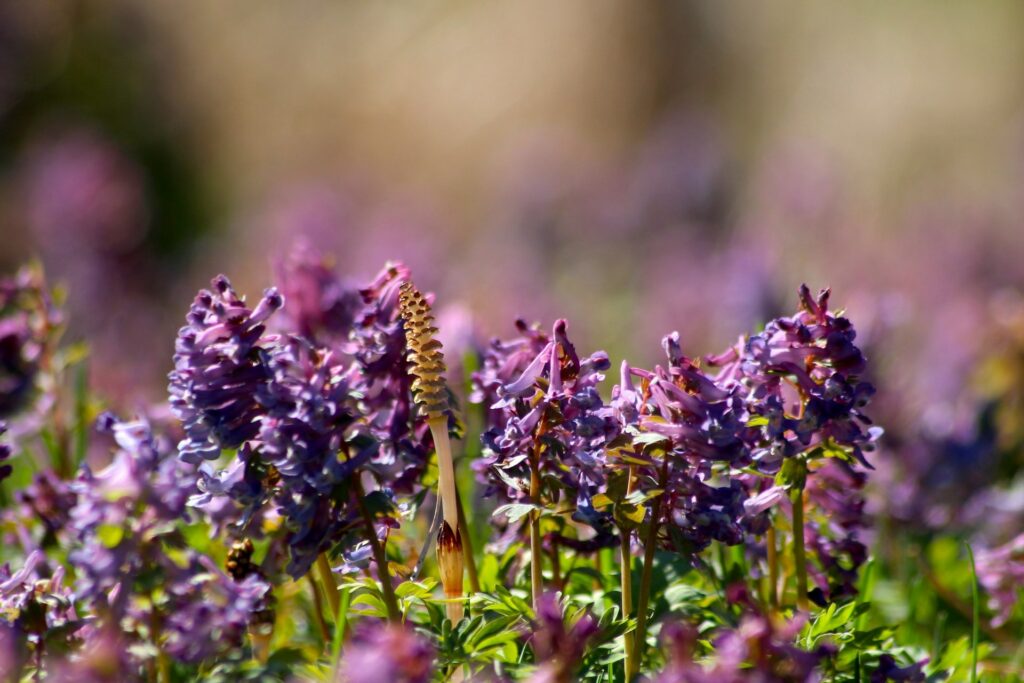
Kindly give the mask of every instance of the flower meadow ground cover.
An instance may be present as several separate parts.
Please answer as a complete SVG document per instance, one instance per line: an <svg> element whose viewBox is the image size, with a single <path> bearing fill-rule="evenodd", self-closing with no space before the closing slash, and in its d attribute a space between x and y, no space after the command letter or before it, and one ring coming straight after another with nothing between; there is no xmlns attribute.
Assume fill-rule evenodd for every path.
<svg viewBox="0 0 1024 683"><path fill-rule="evenodd" d="M83 346L63 343L64 298L33 265L0 283L0 466L4 565L0 570L0 668L6 680L89 681L577 681L1022 681L1024 536L999 544L939 530L908 529L867 507L865 488L894 452L871 417L875 392L855 328L826 290L799 289L786 316L774 318L716 354L695 355L678 331L663 336L661 362L647 369L575 346L568 318L541 325L516 320L507 339L465 334L443 349L432 311L434 296L418 291L407 266L389 262L369 283L354 286L326 260L301 246L277 268L276 282L259 296L245 296L220 274L183 309L165 401L116 416L86 384ZM985 410L1012 411L1016 394L1008 387Z"/></svg>

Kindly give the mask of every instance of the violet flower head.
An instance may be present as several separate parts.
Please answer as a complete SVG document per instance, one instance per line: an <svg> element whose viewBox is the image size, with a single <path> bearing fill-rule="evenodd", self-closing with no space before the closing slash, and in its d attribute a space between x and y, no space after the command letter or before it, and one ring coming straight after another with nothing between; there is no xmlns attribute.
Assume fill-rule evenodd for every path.
<svg viewBox="0 0 1024 683"><path fill-rule="evenodd" d="M992 619L993 626L1000 627L1010 619L1016 606L1021 598L1020 588L1024 583L1024 533L1002 545L988 549L977 550L976 561L978 581L989 596L988 605L995 613Z"/></svg>
<svg viewBox="0 0 1024 683"><path fill-rule="evenodd" d="M576 672L581 662L589 641L599 630L598 622L591 614L585 613L577 619L571 625L567 625L557 594L548 591L539 597L530 642L540 668L528 679L532 683L570 683L576 679Z"/></svg>
<svg viewBox="0 0 1024 683"><path fill-rule="evenodd" d="M376 443L367 439L360 450L350 449L348 430L357 419L356 400L351 385L351 368L337 363L333 352L318 350L301 338L282 339L268 354L266 364L272 378L259 390L258 401L264 413L260 419L259 452L261 461L275 471L274 499L288 524L287 541L291 551L290 574L297 578L306 573L317 555L331 548L358 516L351 499L354 494L348 482L376 451Z"/></svg>
<svg viewBox="0 0 1024 683"><path fill-rule="evenodd" d="M257 575L251 575L238 582L221 571L206 557L200 557L187 582L180 582L171 588L173 608L165 622L166 641L165 646L171 656L184 661L196 663L222 655L240 646L244 642L247 630L256 616L266 608L270 593L270 586Z"/></svg>
<svg viewBox="0 0 1024 683"><path fill-rule="evenodd" d="M20 270L15 277L0 279L0 418L11 416L25 408L35 389L37 377L51 342L63 321L63 313L54 305L40 267L27 267Z"/></svg>
<svg viewBox="0 0 1024 683"><path fill-rule="evenodd" d="M187 501L196 490L197 473L196 468L177 459L171 442L155 434L146 420L123 422L108 414L99 419L100 430L111 432L118 447L110 464L95 473L85 466L73 488L78 500L70 513L69 530L77 541L68 556L77 573L76 594L84 599L105 603L116 587L130 581L143 569L157 562L154 553L160 556L158 538L171 531L168 524L187 517Z"/></svg>
<svg viewBox="0 0 1024 683"><path fill-rule="evenodd" d="M302 240L287 258L275 265L275 278L286 303L282 311L282 327L324 346L328 346L347 341L357 315L363 307L363 300L357 288L342 281L326 261L317 255L309 243Z"/></svg>
<svg viewBox="0 0 1024 683"><path fill-rule="evenodd" d="M762 469L771 472L778 468L781 458L808 452L831 443L846 451L863 466L870 467L862 452L872 449L881 432L862 411L874 393L872 385L860 379L867 362L855 342L856 332L851 321L828 311L829 290L824 290L814 299L805 285L800 288L801 309L795 316L771 320L762 332L752 336L739 346L709 361L723 366L717 378L725 386L740 386L751 415L756 415L762 423L754 443L754 458Z"/></svg>
<svg viewBox="0 0 1024 683"><path fill-rule="evenodd" d="M181 459L191 463L217 459L222 449L236 448L257 435L259 408L256 399L257 389L268 380L267 371L260 359L262 337L267 318L284 304L276 289L268 289L255 309L250 309L234 290L226 277L219 276L212 281L213 290L202 290L197 296L187 317L188 324L180 329L176 343L175 368L169 375L170 403L174 414L183 422L187 437L179 445Z"/></svg>
<svg viewBox="0 0 1024 683"><path fill-rule="evenodd" d="M8 635L23 635L38 648L50 632L67 641L82 624L77 618L74 597L64 583L64 568L59 567L48 577L42 572L47 560L41 551L36 550L29 554L21 568L13 573L8 565L0 566L0 622L13 626L16 631ZM63 629L63 635L54 629Z"/></svg>
<svg viewBox="0 0 1024 683"><path fill-rule="evenodd" d="M9 477L13 470L12 466L7 462L11 455L11 449L9 445L5 443L0 443L0 471L0 482ZM0 438L7 432L7 425L0 420Z"/></svg>
<svg viewBox="0 0 1024 683"><path fill-rule="evenodd" d="M724 630L714 638L713 656L706 662L698 663L695 659L695 651L698 635L692 627L667 626L665 630L665 638L669 653L669 665L655 680L660 683L816 683L823 679L818 667L834 652L830 646L821 646L813 651L806 651L796 645L795 640L804 623L799 618L786 622L775 623L770 617L752 613L744 616L737 628Z"/></svg>
<svg viewBox="0 0 1024 683"><path fill-rule="evenodd" d="M377 621L363 621L357 627L341 656L341 668L339 680L348 683L427 683L433 674L435 650L432 645L408 626Z"/></svg>
<svg viewBox="0 0 1024 683"><path fill-rule="evenodd" d="M740 481L730 476L730 467L744 465L749 459L749 449L744 439L747 409L736 388L721 385L681 352L678 332L663 338L668 365L651 371L624 366L619 384L614 388L612 405L630 438L622 447L632 467L636 491L662 491L652 502L650 519L659 524L659 544L666 549L689 555L700 553L714 540L734 546L743 540L742 521L747 494ZM613 459L614 468L621 470L620 461ZM640 379L641 388L635 386L634 379Z"/></svg>
<svg viewBox="0 0 1024 683"><path fill-rule="evenodd" d="M564 496L576 504L575 519L600 529L606 520L593 509L591 497L603 489L606 446L619 435L619 427L611 407L605 404L596 388L610 365L607 354L601 350L581 359L568 337L568 325L564 319L555 323L550 337L518 323L522 337L511 342L494 342L485 356L483 369L474 375L474 398L489 402L487 422L491 427L482 435L486 455L473 465L488 483L488 494L497 494L506 501L517 502L528 499L532 459L545 481L557 483L546 495L554 501Z"/></svg>

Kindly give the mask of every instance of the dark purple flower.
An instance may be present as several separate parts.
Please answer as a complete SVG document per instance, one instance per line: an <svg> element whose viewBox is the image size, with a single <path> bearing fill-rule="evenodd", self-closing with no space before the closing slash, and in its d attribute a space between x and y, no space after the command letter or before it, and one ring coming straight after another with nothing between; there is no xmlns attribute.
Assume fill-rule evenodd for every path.
<svg viewBox="0 0 1024 683"><path fill-rule="evenodd" d="M0 481L2 481L8 477L9 477L13 470L12 466L7 461L11 455L11 449L9 445L5 443L0 443L0 471ZM0 438L7 432L7 425L0 420Z"/></svg>
<svg viewBox="0 0 1024 683"><path fill-rule="evenodd" d="M817 683L823 679L818 666L833 653L830 647L822 646L810 652L797 647L795 640L804 623L798 618L788 622L775 622L770 617L751 613L743 617L737 628L724 630L714 637L712 658L705 663L697 663L696 652L698 634L692 627L667 625L663 632L670 660L664 671L655 679L656 683Z"/></svg>
<svg viewBox="0 0 1024 683"><path fill-rule="evenodd" d="M357 288L342 281L324 259L318 257L309 243L302 240L287 258L277 264L275 270L278 286L286 302L282 314L284 329L324 346L347 341L357 316L363 305L363 300Z"/></svg>
<svg viewBox="0 0 1024 683"><path fill-rule="evenodd" d="M905 682L910 683L922 683L927 680L923 667L928 663L928 659L905 666L900 668L893 656L886 654L880 657L877 669L871 674L870 683L886 683L890 682L897 683Z"/></svg>
<svg viewBox="0 0 1024 683"><path fill-rule="evenodd" d="M741 525L747 493L740 481L730 476L731 467L744 465L749 460L749 450L743 438L748 409L736 390L724 388L681 352L678 332L663 338L668 368L659 366L653 371L636 369L624 364L619 385L613 389L612 405L623 427L632 437L623 447L624 460L615 460L615 467L623 470L628 462L636 492L653 492L647 523L657 523L659 544L668 549L690 555L698 554L713 541L736 545L744 539ZM640 380L641 388L635 387L635 378Z"/></svg>
<svg viewBox="0 0 1024 683"><path fill-rule="evenodd" d="M431 680L434 667L434 649L431 643L407 626L376 621L364 621L358 625L351 639L342 651L341 660L342 679L350 683L426 683Z"/></svg>
<svg viewBox="0 0 1024 683"><path fill-rule="evenodd" d="M41 269L37 267L22 268L14 277L0 280L0 418L9 416L23 409L35 390L37 376L63 319L61 312L54 305Z"/></svg>
<svg viewBox="0 0 1024 683"><path fill-rule="evenodd" d="M540 497L552 503L564 498L575 505L575 519L600 531L608 524L608 518L594 510L591 498L605 486L605 454L607 446L620 432L611 406L606 405L596 389L609 365L607 354L599 351L588 357L579 357L567 334L567 322L558 320L550 337L517 322L521 337L510 342L494 341L485 355L483 369L475 374L472 400L481 401L489 406L486 419L490 427L483 436L485 455L473 465L488 484L487 493L508 502L529 502L531 469L536 468L545 485Z"/></svg>
<svg viewBox="0 0 1024 683"><path fill-rule="evenodd" d="M809 452L819 447L837 447L868 468L863 451L872 449L881 432L862 411L874 393L874 387L859 378L866 368L866 359L855 344L856 332L849 319L834 315L828 311L829 290L824 290L814 299L805 285L800 288L801 309L794 317L772 319L761 333L751 336L735 348L708 361L723 367L717 377L720 385L740 392L752 416L757 416L759 435L749 434L748 439L755 450L753 456L763 470L774 472L782 458Z"/></svg>
<svg viewBox="0 0 1024 683"><path fill-rule="evenodd" d="M182 460L193 463L216 459L223 449L237 448L258 434L260 409L256 397L257 391L268 379L267 368L260 358L266 319L283 305L283 298L273 289L268 289L255 309L250 309L234 290L226 277L220 275L212 281L212 290L202 290L197 296L188 315L188 324L179 331L174 360L176 369L169 374L170 403L174 413L184 424L186 438L178 445Z"/></svg>
<svg viewBox="0 0 1024 683"><path fill-rule="evenodd" d="M570 626L566 624L563 608L556 593L548 592L541 595L537 602L536 615L530 640L539 668L528 681L532 683L570 683L576 679L576 674L590 639L599 631L598 621L590 613L585 613L574 621Z"/></svg>

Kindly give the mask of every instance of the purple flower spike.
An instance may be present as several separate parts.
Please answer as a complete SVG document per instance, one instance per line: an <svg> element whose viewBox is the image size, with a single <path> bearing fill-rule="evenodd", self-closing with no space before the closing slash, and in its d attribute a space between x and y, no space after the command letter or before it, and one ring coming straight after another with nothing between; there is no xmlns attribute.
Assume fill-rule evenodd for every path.
<svg viewBox="0 0 1024 683"><path fill-rule="evenodd" d="M179 331L174 360L176 369L169 374L172 412L183 422L187 436L179 446L182 459L191 464L216 459L223 448L237 448L257 434L259 409L256 400L256 392L268 379L267 371L260 359L261 344L266 319L283 305L283 298L273 289L267 290L255 310L250 310L232 288L227 278L222 275L212 280L213 291L203 290L197 296L188 315L188 324Z"/></svg>
<svg viewBox="0 0 1024 683"><path fill-rule="evenodd" d="M361 623L344 649L341 658L343 675L342 679L350 683L426 683L431 680L433 670L434 648L429 642L407 626L374 621Z"/></svg>

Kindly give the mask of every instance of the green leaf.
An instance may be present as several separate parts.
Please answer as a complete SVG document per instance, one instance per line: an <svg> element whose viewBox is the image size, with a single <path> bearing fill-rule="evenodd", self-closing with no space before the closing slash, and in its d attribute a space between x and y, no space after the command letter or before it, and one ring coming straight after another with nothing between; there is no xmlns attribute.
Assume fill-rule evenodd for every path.
<svg viewBox="0 0 1024 683"><path fill-rule="evenodd" d="M492 513L492 517L506 516L508 522L514 524L533 511L541 509L537 505L524 503L511 503L499 507Z"/></svg>
<svg viewBox="0 0 1024 683"><path fill-rule="evenodd" d="M113 524L102 524L98 526L96 534L99 541L107 548L114 548L120 543L124 536L124 529L122 526Z"/></svg>

